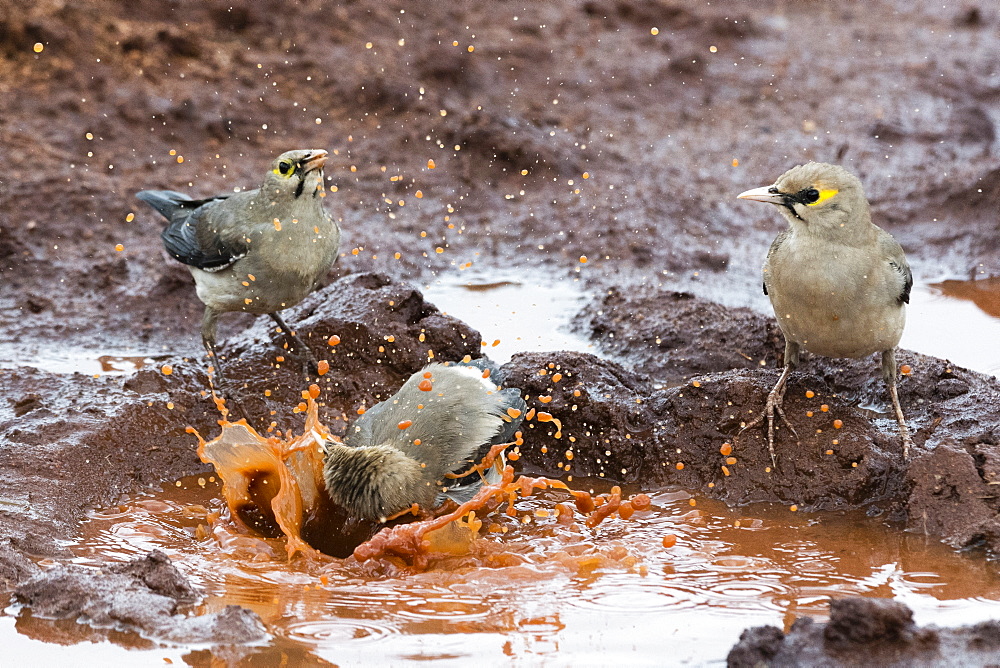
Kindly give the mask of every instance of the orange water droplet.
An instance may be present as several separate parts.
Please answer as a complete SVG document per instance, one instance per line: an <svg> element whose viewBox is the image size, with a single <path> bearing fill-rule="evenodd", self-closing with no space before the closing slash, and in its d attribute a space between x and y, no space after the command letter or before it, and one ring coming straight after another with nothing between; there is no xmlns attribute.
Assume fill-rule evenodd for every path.
<svg viewBox="0 0 1000 668"><path fill-rule="evenodd" d="M806 398L811 398L815 397L815 393L811 390L807 390L805 393Z"/></svg>
<svg viewBox="0 0 1000 668"><path fill-rule="evenodd" d="M588 260L587 256L583 255L579 257L579 262L584 264L588 262Z"/></svg>
<svg viewBox="0 0 1000 668"><path fill-rule="evenodd" d="M317 364L317 371L318 375L322 376L329 372L330 366L328 360L320 360Z"/></svg>
<svg viewBox="0 0 1000 668"><path fill-rule="evenodd" d="M430 379L425 379L420 381L418 385L418 389L425 392L429 392L433 389L433 385Z"/></svg>
<svg viewBox="0 0 1000 668"><path fill-rule="evenodd" d="M537 420L540 422L548 422L553 420L553 416L546 412L537 412Z"/></svg>
<svg viewBox="0 0 1000 668"><path fill-rule="evenodd" d="M428 159L427 164L427 168L430 169L435 169L436 165L434 160L432 159Z"/></svg>
<svg viewBox="0 0 1000 668"><path fill-rule="evenodd" d="M676 470L681 471L679 470L683 470L685 466L683 462L678 462L675 466Z"/></svg>
<svg viewBox="0 0 1000 668"><path fill-rule="evenodd" d="M522 414L521 410L514 408L507 408L506 413L513 419L517 419Z"/></svg>
<svg viewBox="0 0 1000 668"><path fill-rule="evenodd" d="M337 335L333 334L328 338L327 342L329 346L336 346L341 342L341 338Z"/></svg>
<svg viewBox="0 0 1000 668"><path fill-rule="evenodd" d="M677 539L675 535L671 534L666 534L662 539L662 544L664 548L670 548L676 545Z"/></svg>
<svg viewBox="0 0 1000 668"><path fill-rule="evenodd" d="M356 412L357 412L358 415L362 415L365 414L366 410L367 409L363 407L359 407Z"/></svg>
<svg viewBox="0 0 1000 668"><path fill-rule="evenodd" d="M400 430L403 430L408 428L413 425L411 420L403 420L398 423L397 426Z"/></svg>
<svg viewBox="0 0 1000 668"><path fill-rule="evenodd" d="M315 399L319 397L321 391L320 387L316 384L311 384L309 387L309 394L310 398Z"/></svg>
<svg viewBox="0 0 1000 668"><path fill-rule="evenodd" d="M115 249L116 251L120 252L124 250L124 245L119 243L120 244L116 244Z"/></svg>
<svg viewBox="0 0 1000 668"><path fill-rule="evenodd" d="M843 427L843 423L841 419L838 419L834 420L833 425L835 429L840 429Z"/></svg>
<svg viewBox="0 0 1000 668"><path fill-rule="evenodd" d="M552 397L547 395L545 396L539 396L538 399L541 403L549 403L552 401Z"/></svg>
<svg viewBox="0 0 1000 668"><path fill-rule="evenodd" d="M729 465L734 465L737 463L737 459L734 457L732 457L731 456L726 458L726 464Z"/></svg>
<svg viewBox="0 0 1000 668"><path fill-rule="evenodd" d="M720 448L720 453L724 456L729 456L732 452L732 445L728 442L723 444Z"/></svg>
<svg viewBox="0 0 1000 668"><path fill-rule="evenodd" d="M562 377L562 374L558 373L557 373L552 376L551 380L553 383L557 383L561 381Z"/></svg>
<svg viewBox="0 0 1000 668"><path fill-rule="evenodd" d="M910 365L906 364L903 364L900 368L900 373L903 375L909 375L912 373L912 369Z"/></svg>
<svg viewBox="0 0 1000 668"><path fill-rule="evenodd" d="M485 369L482 374L483 379L488 379L491 375L491 369Z"/></svg>
<svg viewBox="0 0 1000 668"><path fill-rule="evenodd" d="M821 404L820 410L823 412L827 412L829 411L829 407L827 404L823 404L822 406Z"/></svg>

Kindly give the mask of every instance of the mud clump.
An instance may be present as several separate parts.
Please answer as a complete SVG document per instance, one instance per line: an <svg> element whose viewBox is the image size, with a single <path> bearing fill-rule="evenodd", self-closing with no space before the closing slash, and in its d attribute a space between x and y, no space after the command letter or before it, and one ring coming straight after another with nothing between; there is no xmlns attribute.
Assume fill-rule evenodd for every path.
<svg viewBox="0 0 1000 668"><path fill-rule="evenodd" d="M914 623L910 609L903 604L892 600L872 598L832 599L830 606L830 619L826 624L817 623L807 617L796 619L787 635L775 626L754 627L743 632L738 643L728 652L727 665L731 668L739 668L764 665L773 666L831 665L854 666L874 665L895 667L912 666L949 666L994 665L1000 658L1000 625L993 621L957 628L919 627Z"/></svg>
<svg viewBox="0 0 1000 668"><path fill-rule="evenodd" d="M778 420L776 434L777 468L773 470L766 443L766 425L741 433L741 427L757 416L779 374L776 368L729 369L728 345L720 351L719 340L742 346L764 359L773 347L735 338L732 333L767 328L756 313L730 308L722 318L699 317L721 307L690 296L673 299L609 296L598 303L614 302L616 316L600 315L601 306L584 310L615 334L603 340L627 366L582 353L565 352L521 354L504 368L509 384L523 388L530 408L554 419L526 421L520 461L549 475L563 473L643 486L677 485L737 505L767 501L810 511L861 508L870 515L881 515L958 547L981 546L1000 554L1000 531L995 520L1000 505L988 487L1000 474L1000 383L994 378L956 367L945 361L901 350L899 359L913 370L899 382L901 399L918 446L908 462L903 460L896 425L888 413L874 417L857 405L888 404L875 359L841 360L807 356L790 377L784 407L797 439ZM649 368L665 376L701 369L712 372L688 377L683 386L663 387L643 373ZM653 334L670 330L670 350L683 350L683 360L670 366L670 355Z"/></svg>
<svg viewBox="0 0 1000 668"><path fill-rule="evenodd" d="M699 298L689 292L662 290L646 293L609 289L606 294L583 309L574 321L574 327L594 340L601 350L656 378L675 380L702 373L739 368L759 368L761 362L782 359L784 342L774 318L743 308L731 308Z"/></svg>
<svg viewBox="0 0 1000 668"><path fill-rule="evenodd" d="M182 615L182 609L198 602L200 597L187 580L162 552L154 551L143 557L125 563L108 565L99 570L73 565L58 565L18 586L14 591L16 601L31 608L33 615L57 619L85 619L94 627L113 627L136 631L151 638L165 641L222 644L239 644L264 640L268 635L259 617L255 613L230 605L224 611L195 616Z"/></svg>

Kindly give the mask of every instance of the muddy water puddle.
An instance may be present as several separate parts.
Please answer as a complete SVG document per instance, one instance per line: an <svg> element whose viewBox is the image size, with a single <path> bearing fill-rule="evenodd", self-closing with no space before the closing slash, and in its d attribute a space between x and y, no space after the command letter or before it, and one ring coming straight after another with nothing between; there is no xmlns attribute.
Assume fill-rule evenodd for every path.
<svg viewBox="0 0 1000 668"><path fill-rule="evenodd" d="M533 518L505 535L484 534L489 554L510 554L507 566L477 567L466 561L442 561L424 573L399 575L348 560L286 559L281 542L247 539L224 519L207 532L213 514L225 514L218 482L190 477L157 493L138 497L92 515L72 549L81 565L125 560L160 548L208 595L200 610L212 611L234 603L257 611L275 638L270 644L247 651L260 659L314 663L321 659L338 665L403 664L431 659L443 665L519 663L557 665L605 664L660 665L667 650L673 663L720 664L745 627L767 623L786 628L800 614L825 619L828 597L848 594L896 598L913 608L918 624L961 625L1000 616L1000 575L997 565L978 557L958 554L923 536L904 533L859 514L812 516L770 506L732 511L719 502L698 498L678 490L656 492L651 511L639 512L628 521L612 518L595 529L568 529L533 513L562 499L556 491L518 502L519 513ZM163 665L164 656L198 665L208 661L211 650L201 648L183 653L122 634L106 644L109 654L130 648L130 661ZM69 644L94 635L83 626L73 627L30 618L17 620L17 629L39 640ZM29 652L39 643L21 637L12 647ZM676 545L663 547L667 535L676 536Z"/></svg>
<svg viewBox="0 0 1000 668"><path fill-rule="evenodd" d="M907 325L900 346L926 354L947 359L958 365L992 375L1000 375L1000 277L973 281L947 280L929 284L914 286L907 314Z"/></svg>
<svg viewBox="0 0 1000 668"><path fill-rule="evenodd" d="M487 344L485 352L500 364L507 362L515 353L568 350L590 352L597 352L591 341L569 330L569 325L588 300L577 281L554 280L532 275L495 273L478 275L465 273L460 280L443 279L422 287L425 298L446 313L462 320L480 332Z"/></svg>
<svg viewBox="0 0 1000 668"><path fill-rule="evenodd" d="M570 323L588 300L577 282L547 280L531 274L499 274L465 277L460 281L441 280L423 287L425 297L444 311L478 329L487 343L486 352L501 364L518 352L568 350L598 353L592 342L570 330ZM907 326L899 346L925 354L947 359L966 368L995 375L1000 372L1000 278L972 281L947 280L914 286L907 312Z"/></svg>
<svg viewBox="0 0 1000 668"><path fill-rule="evenodd" d="M0 367L9 369L26 366L37 368L44 371L65 374L80 373L88 375L123 375L132 373L146 366L154 364L159 359L164 359L170 355L159 354L150 356L132 353L101 353L93 351L66 347L57 349L36 352L32 355L14 358L8 355L0 356Z"/></svg>

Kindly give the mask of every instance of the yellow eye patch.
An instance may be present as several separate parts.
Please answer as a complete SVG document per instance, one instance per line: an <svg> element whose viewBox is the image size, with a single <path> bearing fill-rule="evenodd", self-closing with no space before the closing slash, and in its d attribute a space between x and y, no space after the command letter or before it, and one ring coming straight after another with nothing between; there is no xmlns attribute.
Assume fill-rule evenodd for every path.
<svg viewBox="0 0 1000 668"><path fill-rule="evenodd" d="M819 189L818 192L818 198L813 202L806 204L809 206L815 206L820 204L838 194L839 190L835 189Z"/></svg>
<svg viewBox="0 0 1000 668"><path fill-rule="evenodd" d="M292 163L286 160L282 160L275 169L271 170L274 174L288 179L294 172Z"/></svg>

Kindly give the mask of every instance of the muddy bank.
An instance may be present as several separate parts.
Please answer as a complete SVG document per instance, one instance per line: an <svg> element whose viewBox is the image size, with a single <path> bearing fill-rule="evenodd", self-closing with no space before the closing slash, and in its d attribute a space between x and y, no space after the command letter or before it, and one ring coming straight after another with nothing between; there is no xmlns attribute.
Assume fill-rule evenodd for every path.
<svg viewBox="0 0 1000 668"><path fill-rule="evenodd" d="M0 182L0 336L11 358L38 355L55 343L195 355L199 312L184 268L165 260L159 243L160 220L132 197L142 188L175 188L199 196L257 185L270 158L291 147L314 146L337 151L328 162L329 206L345 229L338 272L373 270L421 281L464 265L541 267L558 279L590 258L580 276L590 288L666 287L688 290L723 303L763 308L757 269L770 241L783 224L775 213L733 199L743 189L771 182L793 164L811 159L841 162L862 175L879 221L900 238L918 278L951 274L974 276L998 273L996 115L992 49L1000 24L997 14L975 5L960 8L882 0L853 9L777 1L737 7L623 0L606 4L568 0L540 5L407 6L366 1L330 7L263 2L247 8L185 0L164 7L97 1L85 3L36 2L30 8L0 7L0 104L0 139L11 167Z"/></svg>
<svg viewBox="0 0 1000 668"><path fill-rule="evenodd" d="M169 642L200 643L223 645L258 643L269 638L264 626L257 614L235 606L228 606L222 611L196 616L188 616L181 613L200 601L200 596L191 586L186 577L171 564L169 558L161 552L155 550L145 557L125 563L109 565L98 571L74 565L58 565L22 584L14 590L15 602L30 608L33 615L54 619L80 619L97 628L113 627L118 630L135 631L151 639Z"/></svg>
<svg viewBox="0 0 1000 668"><path fill-rule="evenodd" d="M808 356L789 381L784 407L799 441L779 424L776 439L778 469L771 471L764 427L738 434L763 408L764 398L777 379L781 353L769 324L751 311L723 308L688 295L667 294L629 299L615 293L585 310L580 322L589 323L599 343L625 365L580 353L518 355L506 369L509 384L522 387L532 406L562 421L562 438L556 441L553 423L532 423L526 431L525 461L545 471L569 469L575 474L641 485L675 484L736 504L768 501L811 511L859 508L944 540L954 547L984 546L994 553L998 548L994 518L998 509L990 489L998 473L994 463L1000 443L1000 383L994 378L956 367L945 361L901 350L899 360L913 370L900 380L900 397L917 446L909 461L903 461L896 423L889 418L887 393L878 374L876 359L838 360ZM650 376L684 383L659 390ZM637 313L635 318L613 317L606 309L611 301L614 314ZM858 406L877 406L879 415Z"/></svg>
<svg viewBox="0 0 1000 668"><path fill-rule="evenodd" d="M959 628L920 627L914 623L910 609L902 603L886 599L846 598L832 600L830 604L830 619L825 625L805 616L796 620L787 635L775 626L756 627L744 631L739 642L729 653L726 664L732 668L766 665L775 667L813 665L868 666L994 666L1000 659L1000 624L992 621Z"/></svg>

